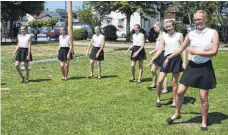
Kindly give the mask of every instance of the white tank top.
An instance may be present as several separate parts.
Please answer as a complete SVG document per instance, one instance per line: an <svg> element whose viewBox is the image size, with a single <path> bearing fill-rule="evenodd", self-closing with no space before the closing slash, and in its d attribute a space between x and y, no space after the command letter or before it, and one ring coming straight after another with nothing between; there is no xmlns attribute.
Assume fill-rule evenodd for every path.
<svg viewBox="0 0 228 135"><path fill-rule="evenodd" d="M105 37L101 34L97 35L98 34L94 34L92 38L93 41L92 45L95 47L101 47L102 45L102 39Z"/></svg>
<svg viewBox="0 0 228 135"><path fill-rule="evenodd" d="M19 46L21 48L28 48L29 46L29 42L31 41L29 41L31 37L31 35L29 34L24 34L26 35L21 34L19 36L18 34Z"/></svg>
<svg viewBox="0 0 228 135"><path fill-rule="evenodd" d="M197 30L191 31L189 34L190 43L190 47L195 48L197 50L203 51L210 50L212 47L212 42L215 30L214 29L206 28L205 29L201 31ZM209 59L210 61L212 57L210 56L191 55L188 55L189 59L190 60L196 63L204 63L208 61Z"/></svg>
<svg viewBox="0 0 228 135"><path fill-rule="evenodd" d="M164 56L165 56L174 52L180 45L181 35L183 34L176 32L171 36L167 33L163 33L162 37L165 43L165 47L164 51L165 49Z"/></svg>
<svg viewBox="0 0 228 135"><path fill-rule="evenodd" d="M64 35L60 35L59 37L60 47L69 47L69 36L67 35L62 36Z"/></svg>
<svg viewBox="0 0 228 135"><path fill-rule="evenodd" d="M141 33L135 34L137 33L133 34L133 45L136 46L142 46L142 38L143 34Z"/></svg>
<svg viewBox="0 0 228 135"><path fill-rule="evenodd" d="M161 35L159 35L159 36L156 40L156 48L157 50L160 46L160 39Z"/></svg>

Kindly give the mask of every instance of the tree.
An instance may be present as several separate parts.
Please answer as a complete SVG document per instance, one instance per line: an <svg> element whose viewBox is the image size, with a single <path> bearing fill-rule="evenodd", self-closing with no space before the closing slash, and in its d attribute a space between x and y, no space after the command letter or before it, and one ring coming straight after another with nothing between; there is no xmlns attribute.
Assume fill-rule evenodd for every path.
<svg viewBox="0 0 228 135"><path fill-rule="evenodd" d="M80 21L79 19L79 21L83 23L89 24L91 27L95 27L97 25L101 25L101 19L99 18L100 17L94 14L92 9L91 6L87 5L89 6L85 6L85 4L83 8L78 8L78 11L77 9L79 16Z"/></svg>
<svg viewBox="0 0 228 135"><path fill-rule="evenodd" d="M192 17L195 12L200 9L202 9L206 11L208 15L208 20L207 22L209 26L214 25L219 25L214 23L218 22L221 25L222 33L221 32L222 36L224 42L227 43L228 37L227 30L228 32L228 2L226 1L180 1L175 1L177 2L173 2L173 5L178 7L185 15L188 15L190 24L191 24L193 18Z"/></svg>
<svg viewBox="0 0 228 135"><path fill-rule="evenodd" d="M44 24L45 23L41 20L34 20L32 21L31 21L28 23L29 27L33 28L37 28L37 27L41 28Z"/></svg>
<svg viewBox="0 0 228 135"><path fill-rule="evenodd" d="M53 28L56 24L58 22L56 18L52 17L54 18L51 18L43 22L44 26L51 26L52 28L53 30Z"/></svg>
<svg viewBox="0 0 228 135"><path fill-rule="evenodd" d="M145 14L147 14L153 17L155 17L157 14L154 9L155 9L155 6L154 6L156 2L152 1L90 1L86 3L91 6L94 10L98 12L101 17L101 18L105 18L105 16L109 14L113 11L119 12L125 15L127 20L126 27L127 36L126 40L129 41L130 41L130 18L133 13L138 12L142 15Z"/></svg>
<svg viewBox="0 0 228 135"><path fill-rule="evenodd" d="M43 1L2 1L1 4L1 19L4 21L10 21L11 26L10 27L10 32L13 27L13 21L17 21L20 18L24 17L26 14L27 13L33 15L38 15L43 11L45 6L45 2Z"/></svg>

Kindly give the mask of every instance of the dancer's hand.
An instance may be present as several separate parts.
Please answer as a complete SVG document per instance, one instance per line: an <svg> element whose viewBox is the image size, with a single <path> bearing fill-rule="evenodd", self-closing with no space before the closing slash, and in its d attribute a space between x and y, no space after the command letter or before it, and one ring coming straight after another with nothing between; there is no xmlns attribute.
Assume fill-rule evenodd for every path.
<svg viewBox="0 0 228 135"><path fill-rule="evenodd" d="M187 53L188 53L192 55L199 55L199 51L191 47L189 47L186 49Z"/></svg>
<svg viewBox="0 0 228 135"><path fill-rule="evenodd" d="M166 58L163 64L163 67L166 68L168 64L169 60L169 59Z"/></svg>

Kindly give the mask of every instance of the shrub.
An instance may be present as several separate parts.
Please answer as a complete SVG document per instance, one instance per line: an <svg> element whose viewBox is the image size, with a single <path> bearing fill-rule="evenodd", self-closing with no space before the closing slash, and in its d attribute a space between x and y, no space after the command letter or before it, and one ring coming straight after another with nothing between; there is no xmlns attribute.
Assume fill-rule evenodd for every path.
<svg viewBox="0 0 228 135"><path fill-rule="evenodd" d="M155 42L159 34L160 33L158 33L153 29L155 28L151 28L149 33L149 37L148 38L149 42Z"/></svg>
<svg viewBox="0 0 228 135"><path fill-rule="evenodd" d="M117 28L113 25L109 25L105 26L103 30L104 30L104 35L106 40L116 40L118 38L116 32L117 32Z"/></svg>
<svg viewBox="0 0 228 135"><path fill-rule="evenodd" d="M80 29L73 29L73 39L76 40L83 40L87 39L88 35L88 31L87 33L86 29L82 28L78 28Z"/></svg>
<svg viewBox="0 0 228 135"><path fill-rule="evenodd" d="M187 27L183 24L179 23L178 22L175 26L176 31L182 33L184 37L187 33Z"/></svg>

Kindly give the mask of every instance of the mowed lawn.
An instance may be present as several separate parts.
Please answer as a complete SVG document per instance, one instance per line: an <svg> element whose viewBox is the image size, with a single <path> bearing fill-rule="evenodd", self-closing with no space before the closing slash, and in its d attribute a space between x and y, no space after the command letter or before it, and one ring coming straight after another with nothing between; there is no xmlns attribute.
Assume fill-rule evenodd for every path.
<svg viewBox="0 0 228 135"><path fill-rule="evenodd" d="M213 60L215 70L217 79L217 88L210 91L209 98L210 105L209 114L209 128L207 132L200 131L201 116L200 113L200 102L198 93L198 89L191 88L187 91L182 112L182 118L178 120L172 125L167 125L166 119L174 113L174 109L169 107L169 103L172 99L172 92L162 95L162 108L155 108L156 94L156 89L147 89L151 84L151 74L150 69L146 67L150 59L147 49L147 59L144 64L143 84L129 83L130 75L131 76L129 55L124 55L123 49L105 49L105 60L102 64L102 73L103 79L99 80L95 78L90 80L86 78L89 74L89 58L83 55L87 47L76 47L77 53L77 57L71 61L69 77L70 81L62 81L60 72L59 63L56 61L31 64L30 82L21 84L19 77L14 67L14 61L10 60L16 46L1 46L1 87L10 89L1 93L1 123L2 127L1 130L3 135L72 135L76 134L85 135L123 135L127 134L140 135L160 135L177 134L186 135L211 134L224 135L228 134L228 94L227 90L228 86L228 52L220 52ZM57 46L53 44L48 44L44 45L33 45L32 49L34 61L56 58L56 50ZM171 77L169 74L169 87L171 84ZM97 76L97 72L95 72L95 77Z"/></svg>

